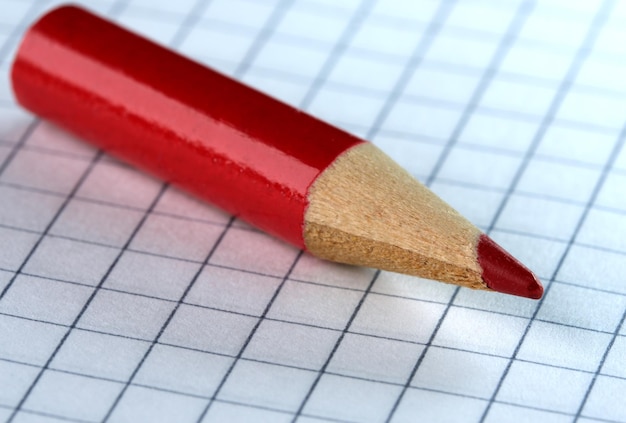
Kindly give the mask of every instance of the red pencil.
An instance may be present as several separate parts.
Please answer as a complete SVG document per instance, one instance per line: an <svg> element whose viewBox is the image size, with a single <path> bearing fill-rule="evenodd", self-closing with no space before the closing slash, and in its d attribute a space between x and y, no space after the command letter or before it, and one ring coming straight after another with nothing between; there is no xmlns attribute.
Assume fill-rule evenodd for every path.
<svg viewBox="0 0 626 423"><path fill-rule="evenodd" d="M364 141L136 35L75 6L63 6L45 15L25 35L12 68L12 81L16 97L23 106L74 133L111 154L168 181L278 237L323 258L420 276L474 288L492 290L532 298L540 298L544 289L533 274L371 144Z"/></svg>

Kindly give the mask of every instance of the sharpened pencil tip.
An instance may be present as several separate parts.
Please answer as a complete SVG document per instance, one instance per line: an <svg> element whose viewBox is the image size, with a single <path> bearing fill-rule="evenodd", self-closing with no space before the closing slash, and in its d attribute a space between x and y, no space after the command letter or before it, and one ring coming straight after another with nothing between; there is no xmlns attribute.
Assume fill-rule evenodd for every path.
<svg viewBox="0 0 626 423"><path fill-rule="evenodd" d="M478 241L477 250L478 261L482 269L482 278L487 287L496 291L513 295L534 299L540 299L543 294L543 287L535 275L526 267L502 248L486 235L481 234Z"/></svg>

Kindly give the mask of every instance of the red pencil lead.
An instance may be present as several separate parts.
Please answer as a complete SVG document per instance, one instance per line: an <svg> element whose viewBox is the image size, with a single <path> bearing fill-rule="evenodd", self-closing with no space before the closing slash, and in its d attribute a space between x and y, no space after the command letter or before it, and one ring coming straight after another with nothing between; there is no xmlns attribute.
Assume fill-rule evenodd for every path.
<svg viewBox="0 0 626 423"><path fill-rule="evenodd" d="M527 268L486 235L480 235L477 247L477 253L478 261L482 269L482 277L486 285L492 290L513 295L536 299L542 298L543 292L543 287L535 275Z"/></svg>

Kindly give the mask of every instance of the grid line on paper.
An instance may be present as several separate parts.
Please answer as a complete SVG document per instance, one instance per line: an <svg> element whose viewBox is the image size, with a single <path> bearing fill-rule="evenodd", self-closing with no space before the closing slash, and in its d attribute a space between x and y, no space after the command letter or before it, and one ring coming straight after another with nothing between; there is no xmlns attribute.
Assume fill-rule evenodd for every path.
<svg viewBox="0 0 626 423"><path fill-rule="evenodd" d="M256 332L261 323L265 320L267 314L271 308L274 302L280 293L284 285L288 280L304 251L300 250L291 264L284 277L281 282L275 290L262 313L246 338L243 344L239 350L233 361L224 375L221 379L217 387L208 400L208 401L197 420L198 423L202 421L210 410L215 401L219 401L219 394L226 383L235 367L243 358L243 354Z"/></svg>
<svg viewBox="0 0 626 423"><path fill-rule="evenodd" d="M436 179L444 163L448 159L450 151L455 145L461 133L495 75L493 69L498 67L507 52L511 47L515 38L526 20L532 11L534 3L530 1L524 1L519 6L508 27L479 82L474 90L466 107L456 124L448 142L439 156L425 184L429 187ZM395 415L411 383L423 362L441 327L457 297L461 287L457 287L447 303L430 336L405 382L402 390L386 418L386 422L391 422Z"/></svg>
<svg viewBox="0 0 626 423"><path fill-rule="evenodd" d="M585 37L567 72L567 76L555 95L542 122L539 127L527 151L527 158L523 161L510 186L509 193L506 198L514 191L530 159L533 155L564 98L566 93L571 88L571 82L582 66L601 28L608 17L613 4L612 0L605 0L601 5L593 20ZM615 147L599 179L595 185L588 202L555 268L550 281L555 279L583 224L597 196L612 162L616 159L620 147L619 142ZM511 357L506 366L481 417L481 422L485 421L495 400L499 393L513 363L516 359L521 347L553 284L549 283L546 288L543 297L539 301L536 308L519 340ZM492 229L504 209L504 203L496 211L490 226ZM624 134L622 132L620 142L623 142Z"/></svg>
<svg viewBox="0 0 626 423"><path fill-rule="evenodd" d="M621 317L620 322L616 326L611 339L608 344L593 375L592 379L578 408L574 417L574 421L578 421L582 417L582 413L586 405L590 395L594 387L598 377L599 376L610 351L611 351L620 330L623 327L626 320L626 309Z"/></svg>
<svg viewBox="0 0 626 423"><path fill-rule="evenodd" d="M303 411L324 374L335 374L326 370L340 346L345 336L348 332L354 320L358 314L366 298L370 292L380 273L380 271L376 271L373 277L350 316L345 326L334 344L332 349L324 363L318 372L315 379L307 391L307 392L293 416L292 423L296 423L299 416L303 415ZM374 381L378 383L385 383L381 381ZM364 380L363 378L359 378L360 380Z"/></svg>
<svg viewBox="0 0 626 423"><path fill-rule="evenodd" d="M457 144L462 133L495 76L505 56L512 46L520 30L531 13L534 6L534 2L525 0L520 5L514 16L508 28L480 79L461 115L459 121L455 124L454 129L445 144L442 151L434 165L432 170L425 183L426 186L431 186L435 179L437 179L445 162L448 158L452 150Z"/></svg>
<svg viewBox="0 0 626 423"><path fill-rule="evenodd" d="M204 401L209 401L209 404L215 404L215 408L229 404L235 407L244 408L251 413L264 411L278 413L285 419L303 417L309 417L325 421L347 421L355 419L342 419L337 416L322 416L303 412L308 397L314 397L313 392L316 388L315 383L311 388L294 417L294 413L277 406L269 404L265 405L255 404L253 399L244 397L240 399L232 398L217 398L217 394L186 392L173 387L153 386L149 383L140 383L132 378L119 380L98 375L90 375L88 371L82 372L79 368L76 372L54 368L54 364L51 365L47 370L51 372L81 376L89 379L113 382L126 387L142 387L155 392L172 394L172 395ZM306 276L294 275L290 272L298 262L297 258L286 276L278 276L262 270L239 269L236 264L211 263L206 268L215 269L227 269L240 271L247 276L257 275L289 282L322 288L335 288L347 292L362 293L361 301L374 295L415 301L414 306L418 307L422 303L427 303L447 305L447 309L483 310L494 314L494 318L501 316L524 317L517 314L490 310L488 306L483 309L481 304L457 304L457 300L464 291L457 289L448 302L438 299L416 298L404 293L377 292L375 286L371 284L364 289L360 286L333 286L333 281L305 280L297 279ZM530 404L515 404L503 398L497 399L495 395L491 398L466 392L455 392L454 389L438 388L432 386L422 387L410 386L411 375L408 385L370 378L365 375L344 375L339 372L327 371L326 364L330 363L333 357L334 348L326 358L325 364L320 371L317 371L317 381L325 374L363 381L386 386L400 386L405 388L407 392L426 392L445 395L450 395L460 399L474 400L485 404L489 401L494 404L516 407L522 412L526 410L535 410L553 413L557 415L576 418L582 414L585 399L581 404L577 414L561 411L556 411L548 407L540 407ZM620 326L614 331L603 329L591 329L561 322L553 322L550 318L544 319L539 318L535 315L532 321L550 323L559 328L566 328L585 329L592 333L611 335L613 340L608 346L599 366L591 370L556 364L515 357L516 362L539 364L553 368L571 370L589 375L598 375L613 377L602 373L602 363L615 339L622 339L624 335L620 333ZM304 327L312 327L337 333L357 334L367 338L369 342L386 339L419 345L430 345L436 334L437 328L433 334L429 343L400 339L356 331L350 331L350 325L345 326L343 330L326 326L322 324L317 325L313 322L292 322L287 319L265 316L257 322L257 328L261 320L287 323ZM147 337L143 338L110 333L105 330L88 329L77 327L76 331L97 334L107 335L151 343L153 345L165 345L183 350L192 350L206 355L225 356L229 358L238 357L233 354L227 354L217 351L211 351L211 348L204 349L194 348L173 342L160 342L159 337ZM396 136L401 137L415 144L441 145L446 141L424 137L405 131L401 131L396 128L380 128L377 136ZM553 243L563 244L569 242L569 248L574 245L583 246L587 245L576 240L574 235L568 239L528 233L522 230L497 228L499 233L521 235L534 239L540 239ZM234 362L251 362L265 364L273 366L289 368L315 373L316 371L304 366L275 362L270 359L246 357L245 350L245 345L239 353L239 358ZM438 175L435 182L459 187L476 188L500 194L505 194L507 199L510 194L509 189L497 188L445 178ZM307 88L314 96L316 91L327 88L337 90L341 83L334 81L327 81L323 70L312 83L307 79L298 79L298 84L312 84ZM99 245L113 247L93 240L80 240L78 236L52 235L0 223L0 228L8 228L31 233L35 235L40 234L42 238L51 238L65 239L78 242L84 245ZM144 251L140 247L135 248L124 248L122 252L134 252L157 258L174 259L181 263L203 264L202 260L186 257L170 257L166 254ZM126 294L133 296L161 300L171 305L178 301L156 295L149 295L131 292L124 289L118 289L108 286L103 286L96 289L100 292L108 291ZM596 287L586 287L583 281L575 280L568 282L556 280L557 269L554 273L550 285L575 286L580 286L595 292L604 292L623 297L625 293L612 292ZM509 356L501 353L494 354L487 351L472 351L448 345L440 345L436 342L437 348L449 351L466 352L496 359L509 359ZM48 413L46 409L36 410L22 407L20 411L34 415L54 417L67 421L88 421L84 419L73 418L71 414L65 415L61 413ZM191 304L185 301L184 295L178 303L209 310L213 310L235 315L240 315L258 318L258 315L215 307L204 304ZM194 221L222 228L225 224L186 216L178 216L159 211L149 211L150 216L156 215L171 216L186 222ZM21 272L21 275L30 276L55 283L64 283L87 288L94 287L85 283L51 277L44 275L32 275L27 272ZM566 158L553 158L553 163L562 163L592 168L598 170L602 169L605 175L611 172L619 173L618 170L607 168L607 164L601 165L568 162ZM121 209L132 210L136 212L145 212L147 209L123 204L114 204L103 200L83 199L75 195L72 200L103 204L107 204ZM463 149L473 151L488 151L496 155L500 154L505 156L509 154L505 149L490 148L478 145L470 145L459 141L459 145L463 144ZM587 207L594 210L610 209L574 199L560 198L553 198L560 204L569 204ZM4 317L35 321L44 325L53 325L66 328L71 327L70 325L49 322L44 319L33 319L23 316L15 316L9 313L0 313L0 318ZM65 195L11 183L1 182L0 187L9 186L18 190L30 190L57 196L64 199ZM383 92L368 94L368 90L347 86L344 91L386 98ZM430 100L417 98L405 93L400 93L403 102L419 102L427 105ZM310 42L292 37L292 44L301 45L303 49L310 48L317 48L315 42ZM7 362L28 366L35 369L43 367L30 363L22 363L18 360L13 360L0 356L0 363ZM265 77L281 79L284 73L272 69L263 70ZM497 114L514 119L524 117L517 114L493 109L486 112ZM615 251L611 248L602 245L594 246L589 244L589 247L601 251L614 252L624 255L625 251ZM388 23L397 22L389 16L376 15L372 21L378 23L382 20ZM341 55L345 46L336 45L333 53L330 54L330 60L336 60L336 56ZM521 194L526 198L539 198L550 199L551 195L536 194L530 192ZM193 25L205 27L208 23L213 21L204 17L197 16L197 22ZM347 14L351 9L334 8L338 16L345 16L348 22ZM256 72L260 70L257 66L252 66L253 60L246 63L240 61L239 66L248 66ZM610 134L615 130L596 126L592 129ZM19 146L18 150L26 150L37 149L37 147L24 144ZM288 39L289 35L281 34L271 38L282 41ZM326 6L316 5L310 8L318 8L321 14L327 10ZM525 158L530 161L540 158L540 154L534 154ZM426 60L419 64L421 68L433 65ZM163 10L158 14L154 14L155 18L168 16ZM255 232L245 227L238 228L251 235ZM173 25L178 25L178 21L173 16L171 20L165 19ZM460 72L464 72L463 66L449 66ZM585 123L572 121L573 127L581 127ZM346 126L359 127L359 124L345 122ZM593 388L593 383L587 387L587 397ZM359 306L351 312L353 317L359 312ZM611 210L617 214L624 215L624 210ZM133 373L137 373L142 365L142 359ZM112 410L124 394L122 393L114 403ZM455 30L454 34L460 35L465 33L461 30ZM519 158L523 156L517 153L512 153L509 155ZM255 335L255 329L249 335L247 342ZM465 103L459 103L456 108L467 107ZM60 152L48 151L47 154L65 154ZM496 72L496 70L488 68L483 72ZM501 39L500 35L493 35L492 39ZM335 350L339 346L341 338L335 344ZM560 119L555 118L553 122L562 123ZM445 317L445 313L438 322L442 323ZM385 62L385 58L381 56L378 60ZM187 23L181 26L191 29ZM12 408L0 404L0 408ZM623 380L625 379L617 375L616 379ZM561 258L561 265L567 252ZM374 54L370 55L367 57L379 57ZM600 419L594 418L590 420L603 421ZM329 20L333 15L329 11ZM481 108L480 112L485 112L485 108ZM275 299L280 288L274 294ZM483 38L490 38L484 33ZM333 65L329 65L326 69L330 69ZM144 360L148 356L149 352L144 356ZM9 272L13 272L14 270L5 269ZM267 307L266 311L271 306L271 302ZM31 135L25 135L25 140ZM614 154L611 160L616 160ZM415 369L420 367L419 362ZM578 223L582 224L584 218ZM350 19L355 19L353 14ZM468 37L471 31L467 31ZM323 43L319 42L319 48ZM228 226L223 233L227 232ZM516 195L521 193L515 191ZM361 126L367 129L366 125ZM410 22L410 18L405 21ZM431 177L432 181L436 177ZM492 226L496 226L494 221ZM30 402L25 405L30 406ZM569 83L574 84L573 80ZM191 13L200 15L195 12ZM117 416L116 412L113 416ZM215 417L211 415L207 417Z"/></svg>
<svg viewBox="0 0 626 423"><path fill-rule="evenodd" d="M432 42L439 32L447 16L456 3L456 0L447 0L439 4L425 31L423 36L413 50L398 79L391 90L385 98L384 103L382 107L375 117L365 136L366 139L375 139L379 133L390 113L392 108L397 102L403 93L411 77L412 72L420 66L423 61L423 57L425 53L429 48Z"/></svg>
<svg viewBox="0 0 626 423"><path fill-rule="evenodd" d="M336 65L339 59L345 51L350 41L354 36L356 32L360 27L365 19L369 16L372 8L377 0L361 0L358 6L337 42L328 56L314 80L300 102L299 107L304 110L308 109L322 85L329 83L328 78L331 72Z"/></svg>
<svg viewBox="0 0 626 423"><path fill-rule="evenodd" d="M150 344L127 380L102 418L102 422L108 421L139 371L168 326L194 284L201 274L204 266L208 263L234 221L234 217L231 217L218 236L202 264L193 276L180 297L160 328L157 334ZM212 0L197 0L187 16L174 35L169 45L173 48L178 47L184 40L198 20L198 16L202 14ZM165 191L168 185L163 183L160 194L150 207L152 208L156 205L158 200ZM138 227L142 226L140 221Z"/></svg>
<svg viewBox="0 0 626 423"><path fill-rule="evenodd" d="M74 195L89 175L96 164L100 160L102 153L97 153L93 158L75 184L70 192L61 204L52 218L38 237L36 241L9 282L0 293L0 303L9 291L35 251L41 243L44 238L66 208L72 199Z"/></svg>
<svg viewBox="0 0 626 423"><path fill-rule="evenodd" d="M120 250L113 262L99 283L94 288L91 294L59 342L48 359L26 391L20 400L9 418L9 422L13 421L29 396L45 372L49 367L52 361L60 350L69 336L72 330L74 330L77 324L99 291L99 289L115 266L127 247L131 242L149 215L150 211L157 203L167 186L163 184L159 193L154 199L152 203L137 225L134 229L124 246Z"/></svg>

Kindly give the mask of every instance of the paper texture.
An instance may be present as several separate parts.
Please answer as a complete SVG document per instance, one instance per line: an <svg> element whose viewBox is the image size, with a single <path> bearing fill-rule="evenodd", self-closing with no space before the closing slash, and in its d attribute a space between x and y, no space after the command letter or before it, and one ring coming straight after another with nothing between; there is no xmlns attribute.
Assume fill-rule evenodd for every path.
<svg viewBox="0 0 626 423"><path fill-rule="evenodd" d="M541 302L478 292L420 279L319 261L116 161L16 106L7 77L16 46L27 25L58 2L0 0L0 421L136 422L141 421L270 422L626 422L626 280L626 152L623 146L626 120L626 3L581 1L217 0L101 0L80 2L166 45L376 143L421 180L533 269L547 286Z"/></svg>

